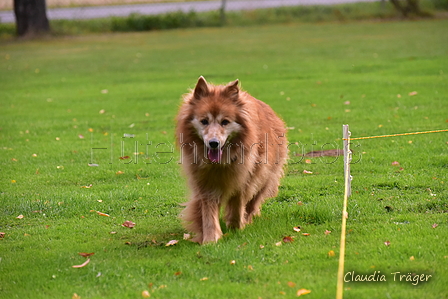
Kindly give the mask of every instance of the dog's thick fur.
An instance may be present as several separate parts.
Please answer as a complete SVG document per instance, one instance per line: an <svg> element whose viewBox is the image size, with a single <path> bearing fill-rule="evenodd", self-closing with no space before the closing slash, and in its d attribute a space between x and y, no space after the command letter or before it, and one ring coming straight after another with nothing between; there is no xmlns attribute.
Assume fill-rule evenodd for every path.
<svg viewBox="0 0 448 299"><path fill-rule="evenodd" d="M184 96L177 119L176 139L181 155L180 163L183 165L191 191L191 200L185 204L185 208L181 214L185 227L196 235L192 240L199 243L216 242L222 235L219 219L220 208L225 206L225 219L227 227L240 229L252 221L252 216L260 214L260 207L264 200L277 195L279 183L287 157L287 145L285 124L268 105L256 99L247 93L239 89L237 80L226 85L215 86L207 83L204 78L200 77L194 90Z"/></svg>

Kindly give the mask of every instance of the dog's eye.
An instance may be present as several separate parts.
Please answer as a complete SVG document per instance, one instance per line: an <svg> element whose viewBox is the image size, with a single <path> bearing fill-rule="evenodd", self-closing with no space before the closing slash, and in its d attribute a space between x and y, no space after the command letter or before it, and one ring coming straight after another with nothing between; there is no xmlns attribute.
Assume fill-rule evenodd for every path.
<svg viewBox="0 0 448 299"><path fill-rule="evenodd" d="M208 125L209 123L207 119L202 119L200 122L204 125Z"/></svg>
<svg viewBox="0 0 448 299"><path fill-rule="evenodd" d="M228 125L230 122L229 120L225 119L223 121L222 119L221 125L224 126Z"/></svg>

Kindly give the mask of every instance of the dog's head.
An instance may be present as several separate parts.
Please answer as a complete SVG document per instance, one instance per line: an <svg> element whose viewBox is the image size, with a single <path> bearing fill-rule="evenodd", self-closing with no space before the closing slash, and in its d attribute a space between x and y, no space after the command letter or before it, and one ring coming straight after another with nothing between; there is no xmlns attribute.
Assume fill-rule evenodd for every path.
<svg viewBox="0 0 448 299"><path fill-rule="evenodd" d="M231 139L239 133L241 129L241 125L239 122L240 113L239 109L242 104L239 97L240 93L238 85L238 79L224 86L214 86L207 83L205 79L201 75L193 92L193 96L190 103L194 106L192 124L198 135L204 142L209 160L215 163L221 163L223 149L227 143L231 142Z"/></svg>

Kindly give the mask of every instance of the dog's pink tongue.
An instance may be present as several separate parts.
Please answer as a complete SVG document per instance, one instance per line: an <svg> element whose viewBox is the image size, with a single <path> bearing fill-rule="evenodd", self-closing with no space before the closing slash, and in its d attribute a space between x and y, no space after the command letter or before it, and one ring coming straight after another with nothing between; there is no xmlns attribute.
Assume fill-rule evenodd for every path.
<svg viewBox="0 0 448 299"><path fill-rule="evenodd" d="M219 163L221 159L222 151L221 149L209 149L208 152L208 157L211 162L215 163Z"/></svg>

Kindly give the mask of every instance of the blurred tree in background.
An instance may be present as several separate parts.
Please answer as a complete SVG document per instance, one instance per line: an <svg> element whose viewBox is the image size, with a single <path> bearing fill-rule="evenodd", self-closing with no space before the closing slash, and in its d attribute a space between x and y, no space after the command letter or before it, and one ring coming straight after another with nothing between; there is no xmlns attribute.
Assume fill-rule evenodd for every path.
<svg viewBox="0 0 448 299"><path fill-rule="evenodd" d="M50 28L48 19L46 13L46 0L14 0L14 11L16 18L16 27L17 35L23 37L31 37L45 34L50 32Z"/></svg>
<svg viewBox="0 0 448 299"><path fill-rule="evenodd" d="M402 16L406 18L412 16L412 15L422 17L428 17L429 15L428 13L424 12L420 9L419 0L390 0L395 9L402 14Z"/></svg>

